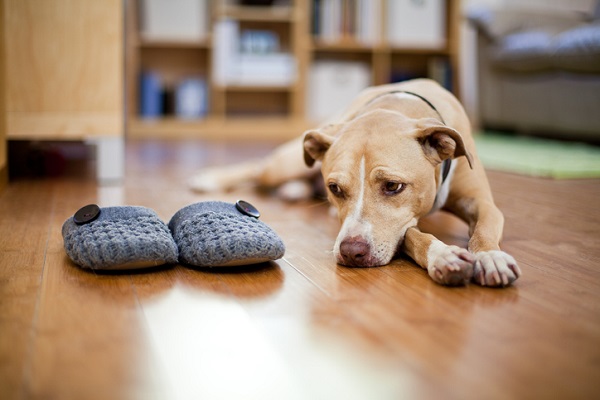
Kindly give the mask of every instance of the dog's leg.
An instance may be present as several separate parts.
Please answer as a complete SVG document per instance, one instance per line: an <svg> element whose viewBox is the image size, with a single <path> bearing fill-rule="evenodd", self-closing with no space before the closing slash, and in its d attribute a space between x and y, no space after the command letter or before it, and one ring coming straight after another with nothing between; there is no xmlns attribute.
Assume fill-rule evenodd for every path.
<svg viewBox="0 0 600 400"><path fill-rule="evenodd" d="M455 246L450 246L445 244L430 234L423 233L417 227L412 227L407 230L402 247L403 251L413 259L418 265L427 270L431 278L436 282L445 285L457 286L466 284L472 279L473 273L473 266L475 258L468 250Z"/></svg>
<svg viewBox="0 0 600 400"><path fill-rule="evenodd" d="M297 138L280 146L265 158L232 165L207 168L200 171L188 181L189 188L201 192L210 192L231 190L242 185L251 185L269 188L277 188L285 184L280 193L286 200L298 200L304 198L310 198L312 194L309 181L319 174L318 167L308 168L304 163L301 138Z"/></svg>
<svg viewBox="0 0 600 400"><path fill-rule="evenodd" d="M505 286L509 285L521 276L521 272L514 258L508 254L500 250L499 244L502 234L504 222L504 216L491 200L479 198L463 198L458 200L451 210L468 223L470 228L470 238L468 247L475 257L474 275L473 279L477 283L484 286Z"/></svg>
<svg viewBox="0 0 600 400"><path fill-rule="evenodd" d="M262 160L253 160L247 162L225 166L210 167L203 169L197 173L188 180L188 185L192 190L200 192L214 192L231 190L241 185L256 184L258 178L261 174L264 168Z"/></svg>

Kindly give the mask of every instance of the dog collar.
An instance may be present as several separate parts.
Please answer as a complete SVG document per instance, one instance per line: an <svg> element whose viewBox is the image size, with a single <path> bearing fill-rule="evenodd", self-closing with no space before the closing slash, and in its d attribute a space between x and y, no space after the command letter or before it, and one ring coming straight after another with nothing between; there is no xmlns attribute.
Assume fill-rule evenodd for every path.
<svg viewBox="0 0 600 400"><path fill-rule="evenodd" d="M391 92L391 94L396 93L403 93L411 95L416 97L420 99L425 102L428 106L436 112L439 117L440 120L443 125L446 125L444 119L438 109L426 98L416 93L408 91L393 91L395 92Z"/></svg>
<svg viewBox="0 0 600 400"><path fill-rule="evenodd" d="M416 97L426 103L429 107L435 111L443 125L446 125L444 119L438 109L426 98L416 93L410 91L406 91L396 90L398 91L393 91L382 93L373 98L366 103L363 107L365 107L369 104L381 97L392 94L397 94L401 93L411 95Z"/></svg>

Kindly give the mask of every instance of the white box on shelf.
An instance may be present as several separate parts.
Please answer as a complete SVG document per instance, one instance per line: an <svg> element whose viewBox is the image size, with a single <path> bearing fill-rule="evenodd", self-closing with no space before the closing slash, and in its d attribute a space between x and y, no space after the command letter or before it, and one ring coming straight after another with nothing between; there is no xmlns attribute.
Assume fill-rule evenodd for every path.
<svg viewBox="0 0 600 400"><path fill-rule="evenodd" d="M395 47L416 48L439 49L445 47L446 43L446 27L445 14L446 0L387 0L387 39L390 45Z"/></svg>
<svg viewBox="0 0 600 400"><path fill-rule="evenodd" d="M368 65L360 62L322 61L316 61L310 68L308 79L308 84L306 100L306 107L308 118L312 121L319 123L333 117L349 105L349 104L360 92L371 84L371 72Z"/></svg>
<svg viewBox="0 0 600 400"><path fill-rule="evenodd" d="M141 25L141 37L145 40L170 41L201 41L207 38L209 27L209 23L208 0L142 0L140 13Z"/></svg>
<svg viewBox="0 0 600 400"><path fill-rule="evenodd" d="M241 54L239 60L239 71L238 78L230 82L235 84L248 85L282 86L291 84L295 81L296 75L296 65L293 55L286 53L273 53L271 54Z"/></svg>

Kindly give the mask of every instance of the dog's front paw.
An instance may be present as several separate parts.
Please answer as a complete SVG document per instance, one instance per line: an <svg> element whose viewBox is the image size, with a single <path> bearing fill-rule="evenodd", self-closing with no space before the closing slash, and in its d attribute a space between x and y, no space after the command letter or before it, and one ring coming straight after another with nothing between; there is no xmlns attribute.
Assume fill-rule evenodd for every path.
<svg viewBox="0 0 600 400"><path fill-rule="evenodd" d="M514 258L505 252L498 250L487 251L475 253L474 281L483 286L487 286L496 287L509 285L521 276L521 272Z"/></svg>
<svg viewBox="0 0 600 400"><path fill-rule="evenodd" d="M431 278L436 282L443 285L454 286L466 285L473 278L473 266L475 258L470 252L457 246L448 246L440 242L439 244L430 248L428 256L429 261L427 270Z"/></svg>

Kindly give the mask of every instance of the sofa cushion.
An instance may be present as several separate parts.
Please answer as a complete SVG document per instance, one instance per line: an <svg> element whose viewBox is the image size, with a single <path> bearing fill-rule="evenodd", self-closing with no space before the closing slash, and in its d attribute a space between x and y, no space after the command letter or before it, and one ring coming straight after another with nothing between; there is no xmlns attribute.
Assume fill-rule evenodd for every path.
<svg viewBox="0 0 600 400"><path fill-rule="evenodd" d="M494 67L516 72L537 72L550 70L583 73L600 73L600 22L591 23L556 34L543 30L529 30L506 35L493 50L492 55Z"/></svg>
<svg viewBox="0 0 600 400"><path fill-rule="evenodd" d="M600 72L600 21L596 23L576 28L562 33L555 38L553 44L554 53L553 60L555 68L562 70L576 72Z"/></svg>
<svg viewBox="0 0 600 400"><path fill-rule="evenodd" d="M551 57L552 53L552 36L549 32L541 30L532 30L506 35L495 50L493 57L494 65L501 68L521 72L534 72L546 70L553 68Z"/></svg>

